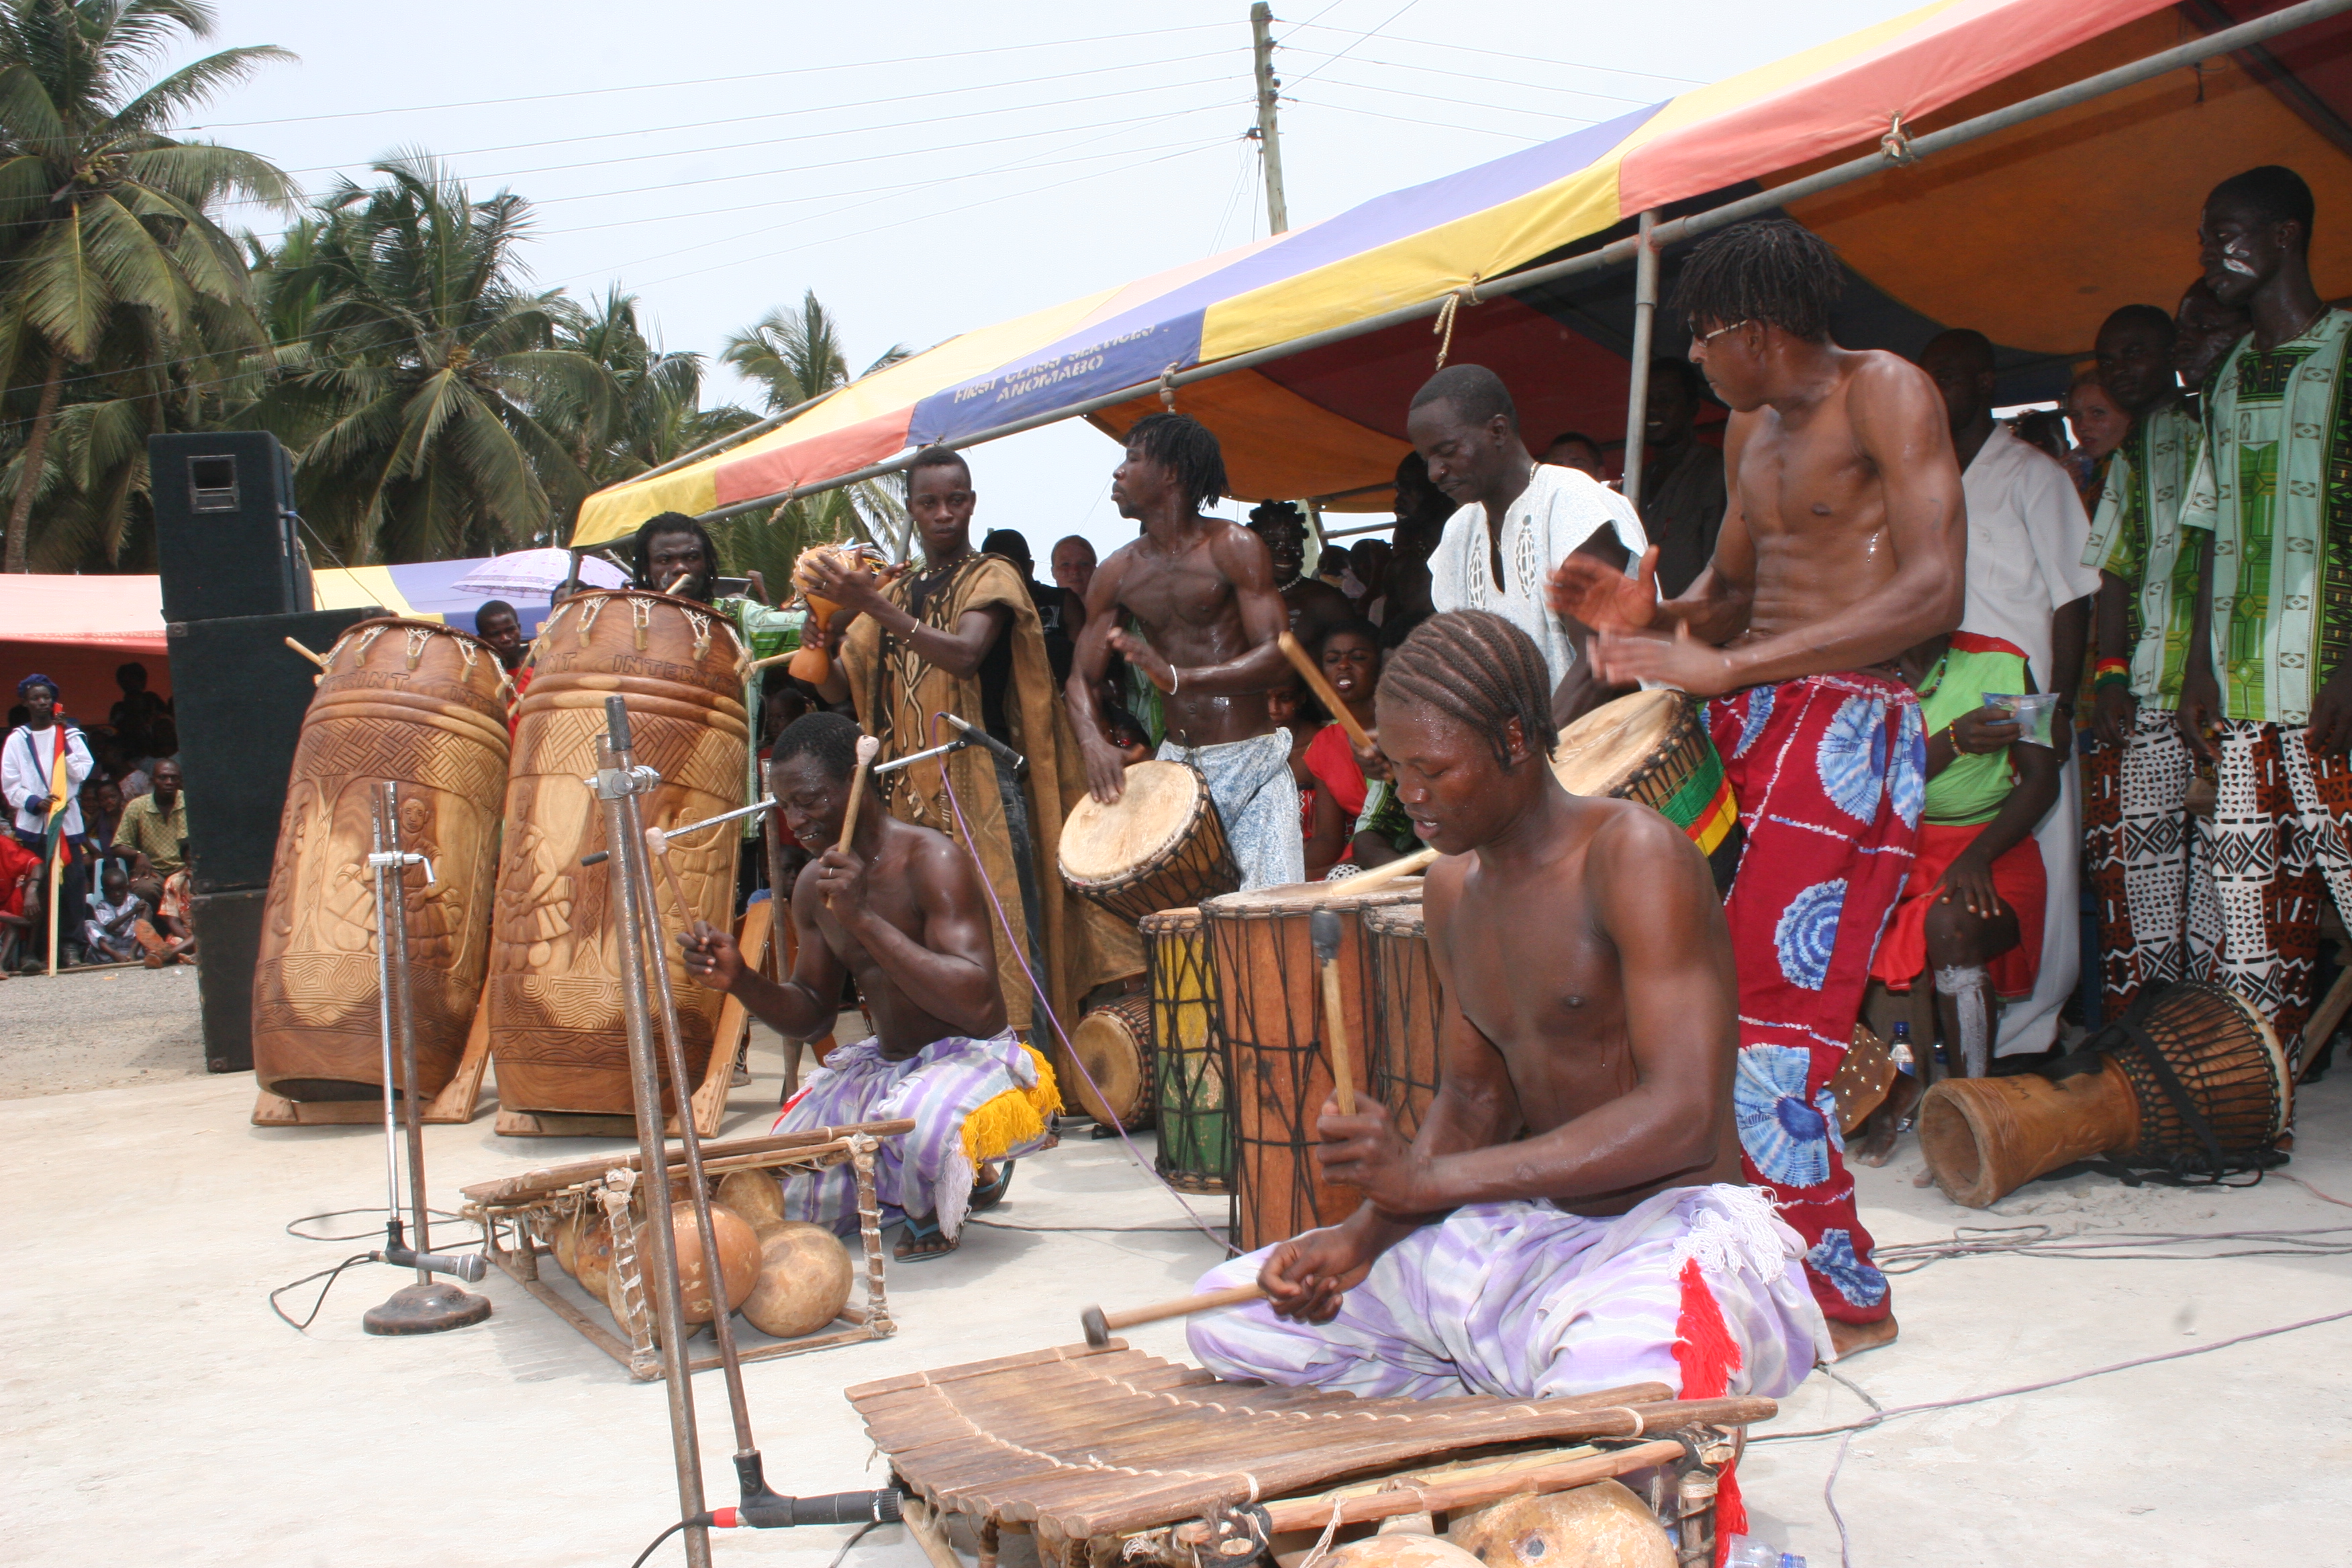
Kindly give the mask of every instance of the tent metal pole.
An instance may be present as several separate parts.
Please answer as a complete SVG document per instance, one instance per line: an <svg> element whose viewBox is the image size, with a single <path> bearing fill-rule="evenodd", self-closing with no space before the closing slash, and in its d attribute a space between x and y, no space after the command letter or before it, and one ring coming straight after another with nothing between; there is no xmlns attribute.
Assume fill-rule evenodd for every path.
<svg viewBox="0 0 2352 1568"><path fill-rule="evenodd" d="M1661 249L1770 212L1788 204L1916 161L2204 60L2259 43L2352 8L2352 0L2305 0L2295 5L1899 144L1899 152L1878 151L1710 210L1660 223L1651 232L1651 242ZM1054 410L1042 412L941 443L961 449L1069 418L1097 413L1160 391L1256 366L1432 316L1454 291L1450 288L1430 300L1140 383ZM1486 299L1604 270L1635 258L1642 239L1636 235L1557 262L1478 283ZM882 461L828 480L701 513L706 522L767 507L898 471L914 454L909 447Z"/></svg>
<svg viewBox="0 0 2352 1568"><path fill-rule="evenodd" d="M1653 239L1657 225L1656 209L1642 211L1638 219L1633 325L1621 489L1627 502L1638 511L1642 497L1647 405L1658 289L1659 248Z"/></svg>

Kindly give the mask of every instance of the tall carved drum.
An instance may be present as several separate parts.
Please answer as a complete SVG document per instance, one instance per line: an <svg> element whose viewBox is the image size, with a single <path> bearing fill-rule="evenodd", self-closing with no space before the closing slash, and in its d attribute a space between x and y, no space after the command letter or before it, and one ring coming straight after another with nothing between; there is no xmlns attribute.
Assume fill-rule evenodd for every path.
<svg viewBox="0 0 2352 1568"><path fill-rule="evenodd" d="M520 710L498 881L488 997L490 1042L504 1110L625 1115L633 1111L620 980L615 871L609 862L583 868L582 857L606 848L602 812L584 779L594 774L607 696L620 694L628 707L636 763L659 771L661 786L642 801L646 826L666 829L740 806L748 742L740 645L731 626L702 605L646 591L589 593L564 602L545 623L536 647L536 672ZM730 930L740 833L729 823L674 842L669 855L696 918ZM721 997L688 981L677 957L678 913L665 884L656 888L657 934L669 956L688 1072L698 1076L708 1063ZM665 1105L675 1110L677 1093L664 1071Z"/></svg>
<svg viewBox="0 0 2352 1568"><path fill-rule="evenodd" d="M377 915L367 857L372 847L371 794L379 780L397 783L404 847L432 861L433 879L418 866L407 869L409 987L415 1010L420 1093L431 1096L448 1082L461 1056L486 972L498 828L508 769L507 679L492 649L474 637L436 623L383 618L359 623L336 642L304 721L293 764L265 910L255 977L253 1048L257 1081L264 1089L297 1100L362 1100L382 1094Z"/></svg>

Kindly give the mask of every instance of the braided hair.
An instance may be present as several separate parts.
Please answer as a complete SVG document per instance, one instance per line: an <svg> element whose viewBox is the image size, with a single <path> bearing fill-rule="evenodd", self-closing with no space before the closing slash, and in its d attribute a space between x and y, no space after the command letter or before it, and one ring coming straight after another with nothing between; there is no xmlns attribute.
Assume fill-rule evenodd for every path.
<svg viewBox="0 0 2352 1568"><path fill-rule="evenodd" d="M704 552L707 577L715 577L719 570L719 557L716 544L707 528L697 518L677 511L667 511L647 518L635 532L632 549L633 570L636 581L644 586L658 589L664 585L652 580L650 551L654 538L673 533L691 534L698 539Z"/></svg>
<svg viewBox="0 0 2352 1568"><path fill-rule="evenodd" d="M1197 512L1228 495L1229 485L1218 439L1206 426L1186 415L1161 411L1140 419L1126 433L1125 445L1129 451L1169 468L1182 489L1189 505Z"/></svg>
<svg viewBox="0 0 2352 1568"><path fill-rule="evenodd" d="M1724 327L1748 321L1767 321L1799 338L1817 342L1828 337L1831 310L1845 287L1843 270L1830 245L1808 229L1788 218L1767 218L1732 226L1700 241L1683 266L1670 304L1693 329Z"/></svg>
<svg viewBox="0 0 2352 1568"><path fill-rule="evenodd" d="M1557 743L1558 731L1550 712L1550 679L1544 657L1526 631L1492 612L1472 610L1440 613L1423 620L1387 658L1378 690L1383 695L1421 703L1458 718L1485 736L1499 765L1507 771L1512 765L1507 736L1507 722L1516 717L1532 753L1547 759Z"/></svg>

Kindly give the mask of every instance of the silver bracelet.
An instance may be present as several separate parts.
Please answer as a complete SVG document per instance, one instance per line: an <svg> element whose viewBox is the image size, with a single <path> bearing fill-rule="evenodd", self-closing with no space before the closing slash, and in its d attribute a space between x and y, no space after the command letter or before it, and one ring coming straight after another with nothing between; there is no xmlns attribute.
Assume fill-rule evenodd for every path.
<svg viewBox="0 0 2352 1568"><path fill-rule="evenodd" d="M1171 664L1171 686L1170 695L1172 696L1181 691L1181 668Z"/></svg>

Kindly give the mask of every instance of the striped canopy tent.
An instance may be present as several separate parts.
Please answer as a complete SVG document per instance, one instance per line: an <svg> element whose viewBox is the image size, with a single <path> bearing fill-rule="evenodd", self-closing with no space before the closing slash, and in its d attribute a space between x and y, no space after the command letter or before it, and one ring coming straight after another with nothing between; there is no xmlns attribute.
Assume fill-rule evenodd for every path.
<svg viewBox="0 0 2352 1568"><path fill-rule="evenodd" d="M1675 353L1686 341L1682 325L1646 309L1671 282L1677 247L1742 217L1785 212L1832 242L1851 274L1834 332L1842 342L1912 353L1945 326L1974 326L1995 341L2004 402L2056 395L2112 309L2140 300L2171 308L2198 270L2193 237L2202 196L2217 181L2251 165L2283 162L2308 178L2318 201L2312 264L2324 293L2352 282L2352 0L1939 0L1832 43L1242 248L950 340L715 450L588 498L573 548L614 541L658 510L723 516L887 471L930 442L962 447L1074 416L1115 434L1171 399L1219 434L1236 495L1322 499L1333 509L1386 512L1411 394L1431 372L1449 325L1451 361L1488 364L1512 387L1531 442L1570 428L1637 444L1645 350Z"/></svg>

